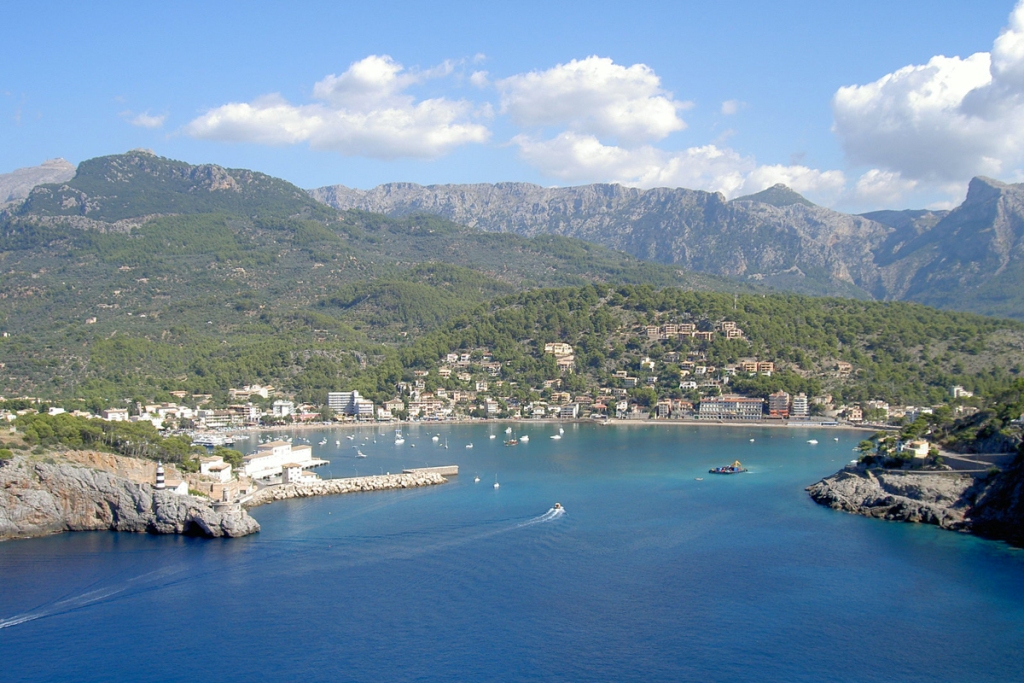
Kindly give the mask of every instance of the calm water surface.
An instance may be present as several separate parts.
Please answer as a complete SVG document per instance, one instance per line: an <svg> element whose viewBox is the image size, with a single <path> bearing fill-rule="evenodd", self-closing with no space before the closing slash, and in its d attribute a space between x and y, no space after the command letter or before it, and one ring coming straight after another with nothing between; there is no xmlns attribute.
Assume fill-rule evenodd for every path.
<svg viewBox="0 0 1024 683"><path fill-rule="evenodd" d="M422 426L405 429L406 445L396 447L392 430L364 428L352 442L342 430L302 434L331 465L318 471L324 477L399 471L404 467L458 463L463 473L444 487L286 501L253 510L263 532L243 539L209 540L108 533L81 533L0 544L0 680L7 681L626 681L1011 681L1024 679L1024 553L1004 545L922 526L888 523L835 512L812 503L802 488L849 461L860 433L832 430L570 425L561 440L550 440L558 426L530 425L530 443L503 448L503 426ZM707 469L738 458L752 473L716 478ZM567 508L564 516L549 513L556 500ZM354 459L356 446L369 457Z"/></svg>

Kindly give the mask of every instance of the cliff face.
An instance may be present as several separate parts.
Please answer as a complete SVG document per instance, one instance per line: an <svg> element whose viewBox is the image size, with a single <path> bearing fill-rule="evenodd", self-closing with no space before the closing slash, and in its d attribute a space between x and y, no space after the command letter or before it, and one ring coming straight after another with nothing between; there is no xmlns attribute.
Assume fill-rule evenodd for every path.
<svg viewBox="0 0 1024 683"><path fill-rule="evenodd" d="M689 269L757 281L790 291L916 301L937 306L1024 319L1024 184L1015 185L984 178L973 179L963 205L951 211L881 211L857 217L817 206L782 185L757 194L728 201L721 194L675 188L640 189L601 184L549 189L525 183L420 186L409 183L390 183L365 191L337 185L308 191L315 199L339 209L358 209L398 216L418 212L432 213L481 230L532 235L548 233L578 238L618 249L643 259L683 265Z"/></svg>
<svg viewBox="0 0 1024 683"><path fill-rule="evenodd" d="M64 463L35 462L21 456L0 465L0 540L40 536L67 531L105 530L192 535L211 537L239 537L259 531L259 524L241 509L217 509L206 499L154 490L150 485L137 483L110 473Z"/></svg>
<svg viewBox="0 0 1024 683"><path fill-rule="evenodd" d="M833 509L883 519L934 524L947 529L960 529L965 527L973 482L972 478L934 474L907 474L895 472L851 471L844 470L807 488L812 499Z"/></svg>
<svg viewBox="0 0 1024 683"><path fill-rule="evenodd" d="M977 481L968 476L895 472L855 469L843 470L806 488L812 499L833 509L883 519L934 524L946 529L967 531L982 536L1024 547L1024 455L1020 455L1011 466L997 476Z"/></svg>
<svg viewBox="0 0 1024 683"><path fill-rule="evenodd" d="M1014 463L978 496L972 515L973 530L980 535L992 538L1001 539L1018 546L1024 547L1024 455L1017 457Z"/></svg>

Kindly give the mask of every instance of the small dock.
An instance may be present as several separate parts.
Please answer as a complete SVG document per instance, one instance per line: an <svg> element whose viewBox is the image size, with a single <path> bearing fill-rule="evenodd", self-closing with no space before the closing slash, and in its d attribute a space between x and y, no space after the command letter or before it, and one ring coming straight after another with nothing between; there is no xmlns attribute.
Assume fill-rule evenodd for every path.
<svg viewBox="0 0 1024 683"><path fill-rule="evenodd" d="M459 465L448 465L446 466L428 467L420 468L404 469L402 474L438 474L442 476L457 476L459 473Z"/></svg>

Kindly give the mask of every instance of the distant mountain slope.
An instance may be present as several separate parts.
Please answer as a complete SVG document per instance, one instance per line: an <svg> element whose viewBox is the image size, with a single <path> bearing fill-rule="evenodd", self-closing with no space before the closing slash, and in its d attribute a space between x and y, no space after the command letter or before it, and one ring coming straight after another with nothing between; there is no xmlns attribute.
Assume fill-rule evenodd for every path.
<svg viewBox="0 0 1024 683"><path fill-rule="evenodd" d="M891 229L865 218L843 214L814 205L791 190L773 188L765 193L728 202L721 194L682 189L642 190L615 185L592 185L563 188L546 188L524 183L422 186L395 182L366 191L335 186L309 191L314 198L337 208L355 208L398 216L414 212L428 212L484 230L529 235L548 233L579 238L619 249L643 259L677 264L703 272L745 278L796 291L866 297L873 294L878 281L871 250L883 242Z"/></svg>
<svg viewBox="0 0 1024 683"><path fill-rule="evenodd" d="M857 217L817 206L782 184L758 193L728 201L720 194L682 189L637 189L608 184L550 189L523 183L421 186L407 183L386 184L364 192L336 185L309 191L312 197L337 208L357 208L398 216L413 212L430 212L483 230L531 235L546 233L570 236L613 247L647 260L679 264L693 270L746 279L797 292L919 301L939 306L1024 318L1024 245L1021 238L1024 221L1024 187L976 177L962 206L953 211L879 211Z"/></svg>
<svg viewBox="0 0 1024 683"><path fill-rule="evenodd" d="M84 381L99 382L96 394L112 393L102 381L129 387L151 375L167 376L183 354L203 359L192 372L197 386L212 388L237 379L267 361L267 348L275 348L275 358L312 358L330 345L332 354L349 354L382 341L395 344L440 324L457 313L499 295L539 287L609 283L742 291L750 286L668 265L648 262L595 244L549 234L534 238L482 232L425 214L394 218L358 211L340 212L317 202L290 183L257 173L208 165L194 166L140 152L83 161L74 180L35 187L27 200L0 211L0 328L12 336L0 339L0 394L64 392Z"/></svg>
<svg viewBox="0 0 1024 683"><path fill-rule="evenodd" d="M20 168L5 174L0 174L0 205L26 198L34 187L41 184L63 182L71 179L75 173L75 167L63 158L58 158L45 161L40 166Z"/></svg>
<svg viewBox="0 0 1024 683"><path fill-rule="evenodd" d="M190 214L220 212L285 216L297 214L325 217L331 214L301 190L287 182L264 174L242 169L227 169L210 164L196 166L160 157L143 150L134 150L126 154L94 158L81 163L72 179L36 187L16 211L16 215L82 217L103 222L111 222L155 214Z"/></svg>

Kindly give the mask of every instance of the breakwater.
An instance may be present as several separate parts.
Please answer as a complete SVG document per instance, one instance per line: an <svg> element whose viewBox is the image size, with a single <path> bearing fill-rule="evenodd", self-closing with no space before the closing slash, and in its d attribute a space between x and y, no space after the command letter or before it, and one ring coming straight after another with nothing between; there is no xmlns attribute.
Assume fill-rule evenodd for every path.
<svg viewBox="0 0 1024 683"><path fill-rule="evenodd" d="M305 483L295 483L274 486L258 490L247 500L242 503L245 508L251 508L277 501L295 498L363 492L414 488L442 484L449 481L439 473L421 471L396 474L378 475L340 479L331 479Z"/></svg>

